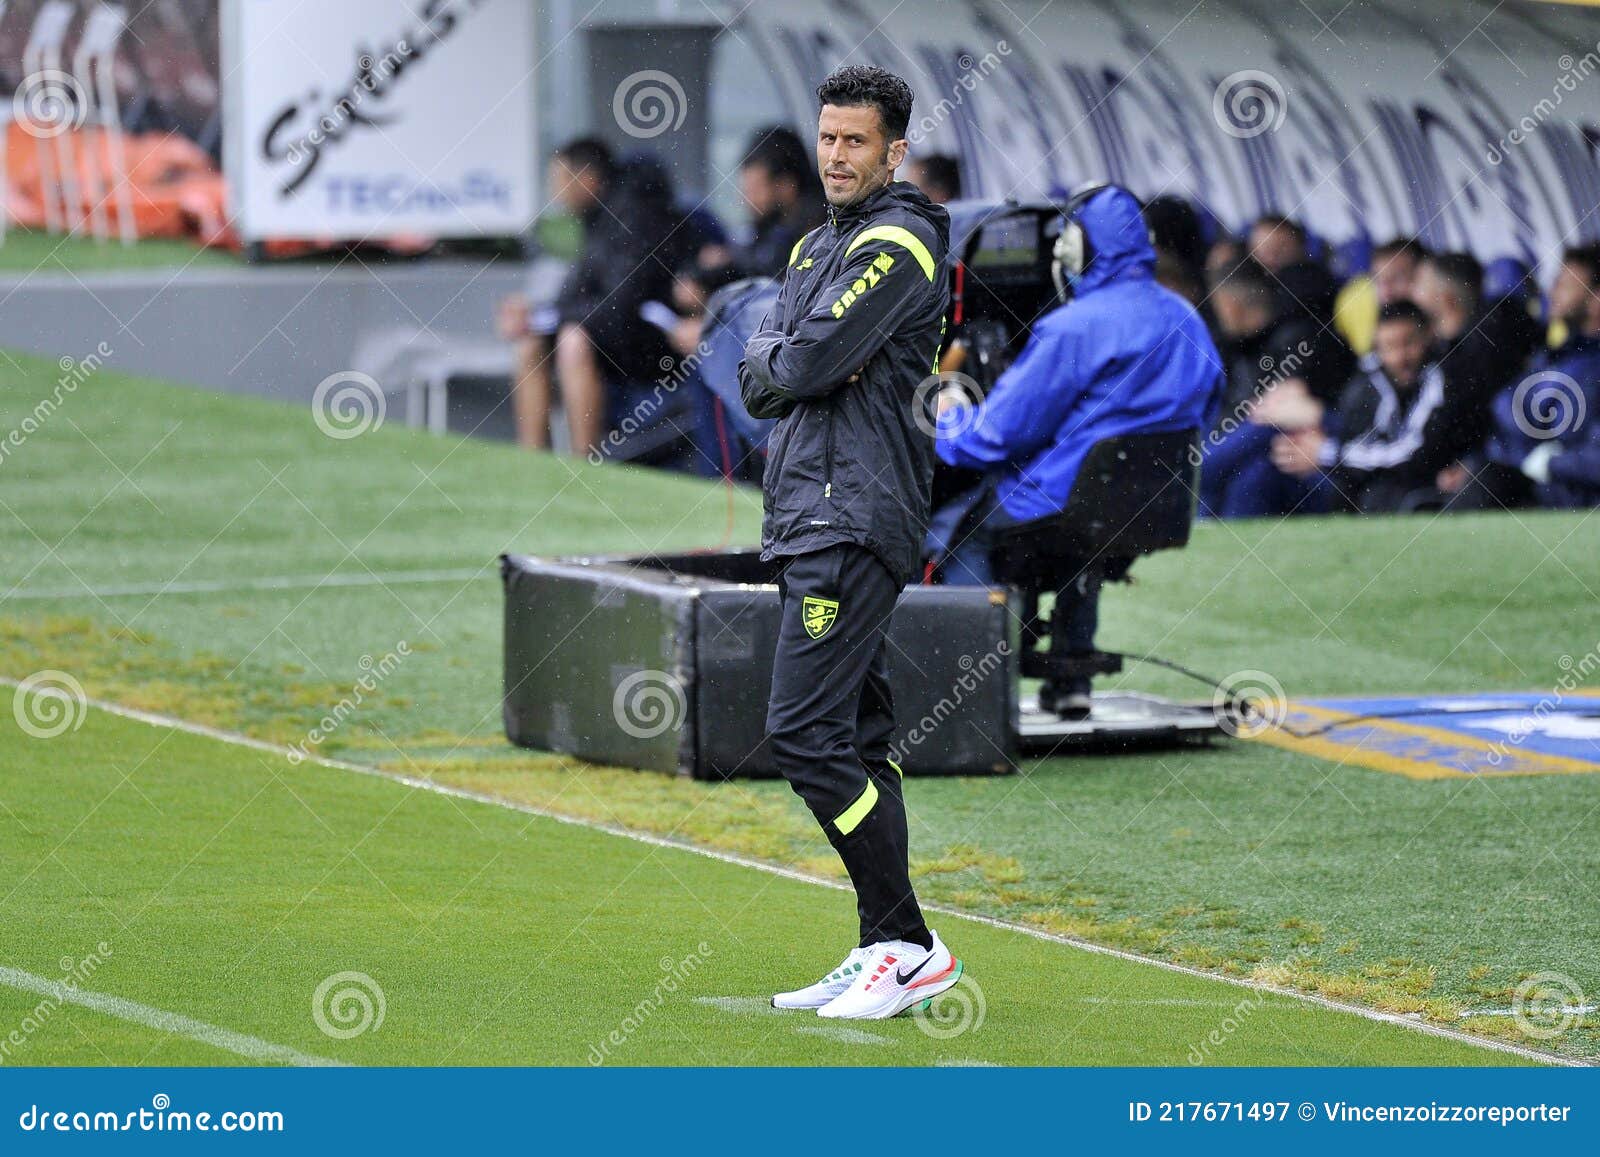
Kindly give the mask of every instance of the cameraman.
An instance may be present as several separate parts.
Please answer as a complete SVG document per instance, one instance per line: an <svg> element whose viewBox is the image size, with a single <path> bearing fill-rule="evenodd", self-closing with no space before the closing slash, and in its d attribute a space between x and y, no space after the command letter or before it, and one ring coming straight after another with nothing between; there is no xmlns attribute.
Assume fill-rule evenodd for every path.
<svg viewBox="0 0 1600 1157"><path fill-rule="evenodd" d="M1201 317L1188 302L1154 282L1156 255L1137 199L1117 186L1079 193L1055 249L1054 274L1062 303L1034 324L1025 349L974 412L949 388L941 397L937 453L946 464L985 471L992 489L978 509L976 529L955 547L945 569L950 582L989 583L994 576L988 555L999 531L1064 511L1080 466L1095 443L1114 436L1207 427L1224 387L1221 360ZM1059 590L1052 618L1052 651L1065 654L1092 652L1097 619L1098 587L1079 576ZM1047 684L1040 691L1040 707L1079 719L1088 713L1089 680L1084 677L1062 686Z"/></svg>

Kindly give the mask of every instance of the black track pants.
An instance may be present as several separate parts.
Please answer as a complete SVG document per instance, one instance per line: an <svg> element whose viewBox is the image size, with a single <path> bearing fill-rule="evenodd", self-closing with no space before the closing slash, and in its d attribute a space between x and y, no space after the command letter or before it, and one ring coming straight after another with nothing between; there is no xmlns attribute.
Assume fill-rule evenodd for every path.
<svg viewBox="0 0 1600 1157"><path fill-rule="evenodd" d="M928 932L909 880L907 824L900 771L888 759L894 722L886 632L901 586L873 553L859 546L843 544L789 558L779 580L783 608L767 720L773 754L785 778L809 807L845 865L857 894L862 946L893 939L924 940Z"/></svg>

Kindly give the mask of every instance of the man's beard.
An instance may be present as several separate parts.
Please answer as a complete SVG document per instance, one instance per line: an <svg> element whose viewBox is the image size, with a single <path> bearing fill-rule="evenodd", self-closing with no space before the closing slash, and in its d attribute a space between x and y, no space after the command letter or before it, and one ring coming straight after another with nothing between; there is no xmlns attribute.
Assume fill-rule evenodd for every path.
<svg viewBox="0 0 1600 1157"><path fill-rule="evenodd" d="M835 200L833 193L829 190L826 169L822 174L825 195L830 205L836 208L847 208L855 204L888 183L888 155L886 150L881 164L869 173L855 173L858 179L853 191L843 199Z"/></svg>

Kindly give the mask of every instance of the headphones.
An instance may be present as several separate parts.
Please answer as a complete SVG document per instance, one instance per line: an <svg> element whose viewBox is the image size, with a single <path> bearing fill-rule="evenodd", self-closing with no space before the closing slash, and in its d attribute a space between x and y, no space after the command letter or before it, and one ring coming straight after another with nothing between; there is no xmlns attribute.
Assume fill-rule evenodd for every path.
<svg viewBox="0 0 1600 1157"><path fill-rule="evenodd" d="M1096 181L1079 186L1057 210L1063 218L1063 228L1053 245L1051 273L1059 301L1064 304L1068 301L1078 280L1094 259L1093 246L1086 232L1076 219L1076 214L1095 196L1104 190L1122 187L1110 182Z"/></svg>

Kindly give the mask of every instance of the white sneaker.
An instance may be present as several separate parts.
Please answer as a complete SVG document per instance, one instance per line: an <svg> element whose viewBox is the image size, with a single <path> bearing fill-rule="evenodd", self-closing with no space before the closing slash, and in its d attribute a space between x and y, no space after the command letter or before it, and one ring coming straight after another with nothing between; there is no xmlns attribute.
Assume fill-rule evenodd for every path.
<svg viewBox="0 0 1600 1157"><path fill-rule="evenodd" d="M862 970L872 950L858 947L852 950L839 967L812 985L795 991L776 994L771 999L772 1007L780 1009L819 1009L847 990Z"/></svg>
<svg viewBox="0 0 1600 1157"><path fill-rule="evenodd" d="M817 1011L824 1018L862 1019L880 1019L894 1016L914 1005L925 1007L932 999L955 985L962 975L964 965L947 950L935 931L931 951L905 941L892 941L871 946L868 957L852 983L836 998Z"/></svg>

